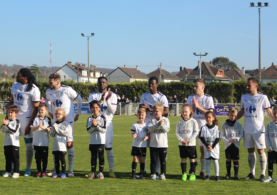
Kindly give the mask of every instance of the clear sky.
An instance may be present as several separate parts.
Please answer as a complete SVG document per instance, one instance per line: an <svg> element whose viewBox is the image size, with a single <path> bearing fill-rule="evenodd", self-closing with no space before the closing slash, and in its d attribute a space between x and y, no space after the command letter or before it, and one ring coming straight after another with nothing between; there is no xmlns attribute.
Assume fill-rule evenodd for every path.
<svg viewBox="0 0 277 195"><path fill-rule="evenodd" d="M0 0L1 5L0 30L0 64L18 64L28 66L35 64L46 66L50 65L50 40L52 36L52 56L53 66L62 66L68 61L83 63L87 63L87 39L81 36L81 33L89 34L94 31L95 36L90 39L90 64L105 68L115 68L126 64L128 68L138 65L140 70L146 73L153 72L162 61L163 68L171 72L178 71L180 66L194 69L200 57L193 56L193 52L202 53L209 52L208 56L201 59L205 61L209 61L218 56L224 56L237 63L240 68L253 69L258 67L258 8L249 8L251 0L154 0L142 0L138 1L132 0L55 0L41 1L21 0ZM273 61L277 64L276 48L277 44L277 32L277 1L270 0L268 8L262 8L261 13L262 33L262 67L269 67Z"/></svg>

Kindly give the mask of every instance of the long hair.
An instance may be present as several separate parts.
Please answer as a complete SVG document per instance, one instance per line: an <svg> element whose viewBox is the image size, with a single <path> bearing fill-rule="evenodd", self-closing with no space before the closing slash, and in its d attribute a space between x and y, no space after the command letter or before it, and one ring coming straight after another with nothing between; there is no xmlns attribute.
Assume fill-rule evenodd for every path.
<svg viewBox="0 0 277 195"><path fill-rule="evenodd" d="M26 68L23 68L19 70L19 74L20 72L23 77L27 77L28 82L26 83L28 83L28 87L27 87L26 91L30 91L32 88L34 83L36 86L36 80L34 76L30 70Z"/></svg>
<svg viewBox="0 0 277 195"><path fill-rule="evenodd" d="M210 111L209 111L205 113L205 118L210 114L215 118L213 122L214 124L218 126L219 123L217 118L214 112Z"/></svg>

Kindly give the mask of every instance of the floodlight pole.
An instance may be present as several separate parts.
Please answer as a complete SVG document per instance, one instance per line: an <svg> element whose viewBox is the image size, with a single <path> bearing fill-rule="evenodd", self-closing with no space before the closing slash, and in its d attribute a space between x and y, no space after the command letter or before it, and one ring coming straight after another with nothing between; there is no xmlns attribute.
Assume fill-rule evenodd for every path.
<svg viewBox="0 0 277 195"><path fill-rule="evenodd" d="M255 4L251 2L250 5L250 7L254 7L258 7L259 19L259 79L260 83L262 81L261 76L261 7L265 7L269 7L267 2L263 4L265 5L263 6L262 5L261 1L260 3L259 1L257 6L255 6Z"/></svg>
<svg viewBox="0 0 277 195"><path fill-rule="evenodd" d="M94 35L94 33L91 33L91 36L85 36L84 33L81 33L81 36L86 37L87 37L88 45L88 84L90 81L89 82L90 74L90 70L89 72L90 68L89 65L90 67L89 62L89 37L95 36Z"/></svg>
<svg viewBox="0 0 277 195"><path fill-rule="evenodd" d="M208 54L209 53L201 54L201 51L200 54L192 53L196 56L200 56L200 62L199 69L200 67L199 75L201 79L201 57L203 56L207 56Z"/></svg>

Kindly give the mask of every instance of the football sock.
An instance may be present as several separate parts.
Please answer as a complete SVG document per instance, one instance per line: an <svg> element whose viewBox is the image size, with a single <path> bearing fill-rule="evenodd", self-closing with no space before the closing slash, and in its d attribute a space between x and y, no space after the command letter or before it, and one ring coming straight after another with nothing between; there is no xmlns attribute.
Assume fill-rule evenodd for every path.
<svg viewBox="0 0 277 195"><path fill-rule="evenodd" d="M211 160L205 160L206 162L205 161L206 165L206 175L210 176L210 168ZM201 160L202 162L202 159ZM202 164L201 165L202 167Z"/></svg>
<svg viewBox="0 0 277 195"><path fill-rule="evenodd" d="M252 153L248 153L248 162L250 169L250 174L251 172L254 176L255 175L255 171L256 159L256 153L254 152Z"/></svg>
<svg viewBox="0 0 277 195"><path fill-rule="evenodd" d="M239 166L239 162L237 161L232 163L234 164L234 167L235 175L238 175Z"/></svg>
<svg viewBox="0 0 277 195"><path fill-rule="evenodd" d="M26 169L29 169L30 170L32 162L33 154L33 150L32 143L27 143L26 146L26 162L27 160L26 165Z"/></svg>
<svg viewBox="0 0 277 195"><path fill-rule="evenodd" d="M261 171L261 175L265 175L266 171L267 159L265 152L261 153L263 154L259 154L259 158Z"/></svg>
<svg viewBox="0 0 277 195"><path fill-rule="evenodd" d="M109 165L109 170L112 171L113 171L114 167L114 154L112 149L110 150L106 150L108 163Z"/></svg>
<svg viewBox="0 0 277 195"><path fill-rule="evenodd" d="M61 165L62 169L62 173L65 174L66 165L65 156L64 155L60 155Z"/></svg>
<svg viewBox="0 0 277 195"><path fill-rule="evenodd" d="M146 172L145 163L144 164L144 172ZM145 159L144 162L146 162L146 156L143 158Z"/></svg>
<svg viewBox="0 0 277 195"><path fill-rule="evenodd" d="M202 159L200 160L201 162L201 172L204 172L205 173L206 159Z"/></svg>
<svg viewBox="0 0 277 195"><path fill-rule="evenodd" d="M219 165L218 160L213 160L215 173L215 176L219 176Z"/></svg>
<svg viewBox="0 0 277 195"><path fill-rule="evenodd" d="M195 174L196 162L191 162L190 165L191 174Z"/></svg>
<svg viewBox="0 0 277 195"><path fill-rule="evenodd" d="M185 174L186 172L186 163L181 163L181 166L182 174Z"/></svg>
<svg viewBox="0 0 277 195"><path fill-rule="evenodd" d="M160 161L160 159L158 155L156 166L156 173L160 173L161 166Z"/></svg>
<svg viewBox="0 0 277 195"><path fill-rule="evenodd" d="M226 165L227 175L231 175L231 161L226 161Z"/></svg>
<svg viewBox="0 0 277 195"><path fill-rule="evenodd" d="M273 173L273 163L268 163L268 176L272 177Z"/></svg>
<svg viewBox="0 0 277 195"><path fill-rule="evenodd" d="M132 162L132 175L135 175L137 164L137 162Z"/></svg>
<svg viewBox="0 0 277 195"><path fill-rule="evenodd" d="M68 150L68 165L69 165L68 169L68 173L73 173L73 168L74 162L75 152L73 147L69 149Z"/></svg>
<svg viewBox="0 0 277 195"><path fill-rule="evenodd" d="M145 169L145 163L140 163L140 173L143 173Z"/></svg>

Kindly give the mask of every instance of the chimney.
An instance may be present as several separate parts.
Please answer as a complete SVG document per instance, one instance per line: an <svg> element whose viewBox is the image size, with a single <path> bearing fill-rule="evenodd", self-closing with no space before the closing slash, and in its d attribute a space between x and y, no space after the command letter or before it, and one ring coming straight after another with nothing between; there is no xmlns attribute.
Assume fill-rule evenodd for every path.
<svg viewBox="0 0 277 195"><path fill-rule="evenodd" d="M124 65L124 68L126 68L126 65Z"/></svg>
<svg viewBox="0 0 277 195"><path fill-rule="evenodd" d="M272 62L272 65L274 65L274 62Z"/></svg>
<svg viewBox="0 0 277 195"><path fill-rule="evenodd" d="M68 61L67 65L71 66L72 65L71 61Z"/></svg>
<svg viewBox="0 0 277 195"><path fill-rule="evenodd" d="M242 67L242 72L245 76L245 69L246 68Z"/></svg>
<svg viewBox="0 0 277 195"><path fill-rule="evenodd" d="M180 67L180 71L182 71L182 67Z"/></svg>
<svg viewBox="0 0 277 195"><path fill-rule="evenodd" d="M138 70L138 65L136 65L136 70Z"/></svg>
<svg viewBox="0 0 277 195"><path fill-rule="evenodd" d="M212 61L210 61L210 64L212 64Z"/></svg>
<svg viewBox="0 0 277 195"><path fill-rule="evenodd" d="M85 64L81 64L83 65L81 66L85 68L87 66Z"/></svg>
<svg viewBox="0 0 277 195"><path fill-rule="evenodd" d="M263 70L266 70L266 67L264 67Z"/></svg>

